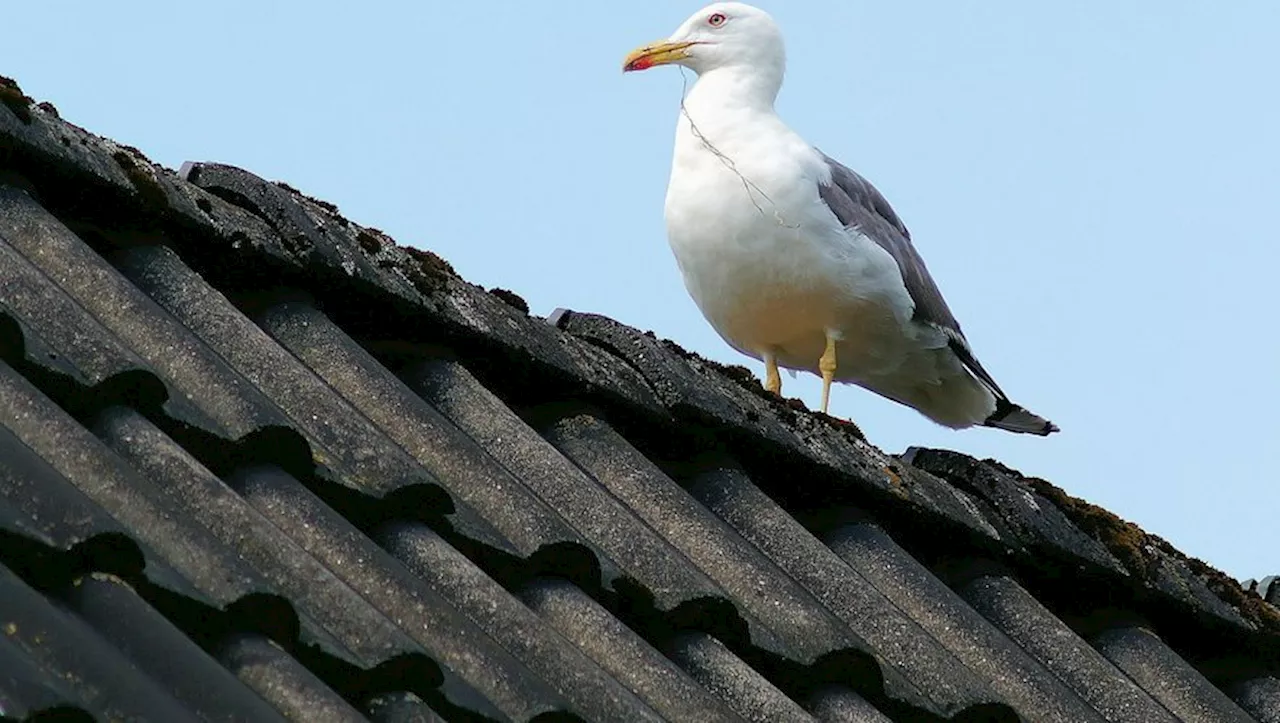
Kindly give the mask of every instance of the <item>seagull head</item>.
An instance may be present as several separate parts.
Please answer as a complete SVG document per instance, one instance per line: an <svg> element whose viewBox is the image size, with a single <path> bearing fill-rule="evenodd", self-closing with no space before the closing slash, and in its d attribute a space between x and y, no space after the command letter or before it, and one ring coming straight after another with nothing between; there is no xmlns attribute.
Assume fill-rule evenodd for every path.
<svg viewBox="0 0 1280 723"><path fill-rule="evenodd" d="M769 13L739 2L719 2L710 5L692 15L668 39L640 47L628 54L624 61L623 71L640 71L659 65L678 64L689 68L701 75L720 68L739 67L753 72L774 71L780 83L785 60L785 52L781 32Z"/></svg>

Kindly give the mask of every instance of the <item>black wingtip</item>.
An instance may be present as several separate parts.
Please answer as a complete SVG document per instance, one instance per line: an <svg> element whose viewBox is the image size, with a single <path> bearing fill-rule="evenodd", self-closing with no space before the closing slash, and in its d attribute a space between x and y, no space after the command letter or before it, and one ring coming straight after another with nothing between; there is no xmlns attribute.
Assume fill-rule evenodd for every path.
<svg viewBox="0 0 1280 723"><path fill-rule="evenodd" d="M997 400L996 410L984 421L982 425L1016 433L1031 434L1039 436L1046 436L1060 431L1059 427L1050 421L1034 414L1022 407L1002 398Z"/></svg>

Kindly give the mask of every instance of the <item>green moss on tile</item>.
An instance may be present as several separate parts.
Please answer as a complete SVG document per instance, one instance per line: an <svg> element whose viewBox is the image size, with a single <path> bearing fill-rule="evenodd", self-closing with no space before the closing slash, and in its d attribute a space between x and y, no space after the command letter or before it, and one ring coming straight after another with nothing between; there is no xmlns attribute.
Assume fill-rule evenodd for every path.
<svg viewBox="0 0 1280 723"><path fill-rule="evenodd" d="M307 195L291 185L282 181L275 181L275 185L320 207L333 215L340 217L340 213L338 208L335 204Z"/></svg>
<svg viewBox="0 0 1280 723"><path fill-rule="evenodd" d="M1142 548L1148 543L1148 535L1136 525L1124 520L1102 508L1069 495L1061 489L1042 479L1027 477L987 459L988 464L995 464L1029 484L1037 493L1053 502L1081 530L1103 543L1131 574L1145 582L1154 573Z"/></svg>
<svg viewBox="0 0 1280 723"><path fill-rule="evenodd" d="M1243 588L1239 582L1196 558L1187 558L1187 563L1192 570L1205 581L1209 588L1218 596L1240 610L1245 617L1276 631L1280 631L1280 610L1265 601L1255 592L1251 592Z"/></svg>
<svg viewBox="0 0 1280 723"><path fill-rule="evenodd" d="M753 371L741 365L726 364L705 358L682 347L670 339L659 339L650 331L646 335L659 341L670 351L684 359L720 373L739 386L769 402L782 422L794 428L804 414L811 420L825 424L850 440L865 442L867 438L853 421L812 412L801 399L781 396L768 391ZM751 421L759 421L757 414Z"/></svg>
<svg viewBox="0 0 1280 723"><path fill-rule="evenodd" d="M34 101L23 93L16 81L6 77L0 76L0 102L6 107L24 124L29 124L33 121L30 107Z"/></svg>
<svg viewBox="0 0 1280 723"><path fill-rule="evenodd" d="M163 189L148 172L143 169L135 158L142 158L141 153L133 148L126 147L112 154L113 159L124 172L137 192L147 204L165 208L169 206L168 198Z"/></svg>
<svg viewBox="0 0 1280 723"><path fill-rule="evenodd" d="M495 288L489 290L490 293L501 300L509 306L527 315L530 310L528 303L520 296L514 292L503 288Z"/></svg>
<svg viewBox="0 0 1280 723"><path fill-rule="evenodd" d="M459 278L457 273L447 261L432 252L410 247L403 247L408 263L404 269L406 276L413 286L423 294L430 295L444 287L449 279ZM372 233L386 236L376 229L369 229Z"/></svg>
<svg viewBox="0 0 1280 723"><path fill-rule="evenodd" d="M412 260L413 259L417 267L425 273L452 278L458 278L458 275L449 262L432 252L411 247L403 248Z"/></svg>
<svg viewBox="0 0 1280 723"><path fill-rule="evenodd" d="M365 252L371 255L378 254L382 249L382 243L373 235L365 231L361 231L357 236L357 241Z"/></svg>
<svg viewBox="0 0 1280 723"><path fill-rule="evenodd" d="M1145 582L1151 581L1156 572L1156 557L1152 552L1157 551L1171 558L1184 561L1193 573L1202 580L1215 595L1239 611L1247 619L1273 631L1280 631L1280 611L1264 601L1255 593L1248 592L1235 580L1197 559L1187 557L1162 538L1145 532L1139 527L1102 508L1071 496L1045 480L1023 476L992 460L985 460L989 464L993 464L1024 480L1037 493L1053 502L1076 526L1097 539L1137 578Z"/></svg>

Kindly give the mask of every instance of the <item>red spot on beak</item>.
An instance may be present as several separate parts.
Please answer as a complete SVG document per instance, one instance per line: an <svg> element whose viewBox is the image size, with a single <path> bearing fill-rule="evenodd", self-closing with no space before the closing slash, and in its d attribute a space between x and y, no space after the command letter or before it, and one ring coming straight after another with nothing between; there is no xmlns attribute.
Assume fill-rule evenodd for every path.
<svg viewBox="0 0 1280 723"><path fill-rule="evenodd" d="M689 56L687 49L696 43L690 42L672 42L663 41L640 47L628 54L624 60L623 71L638 71L665 64L677 63Z"/></svg>

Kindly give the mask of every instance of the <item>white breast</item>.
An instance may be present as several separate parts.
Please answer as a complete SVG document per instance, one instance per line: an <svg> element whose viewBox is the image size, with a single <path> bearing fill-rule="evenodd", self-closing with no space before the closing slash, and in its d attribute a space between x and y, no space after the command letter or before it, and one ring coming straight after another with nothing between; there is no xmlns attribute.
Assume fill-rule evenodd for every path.
<svg viewBox="0 0 1280 723"><path fill-rule="evenodd" d="M818 184L827 170L819 154L771 114L757 118L744 113L730 125L693 123L681 117L666 204L667 233L689 292L710 323L728 343L742 352L758 358L767 350L775 351L782 366L813 370L823 350L828 329L844 337L849 350L842 364L854 378L860 371L870 373L895 361L882 357L894 355L912 307L893 259L873 242L843 229L818 194Z"/></svg>

